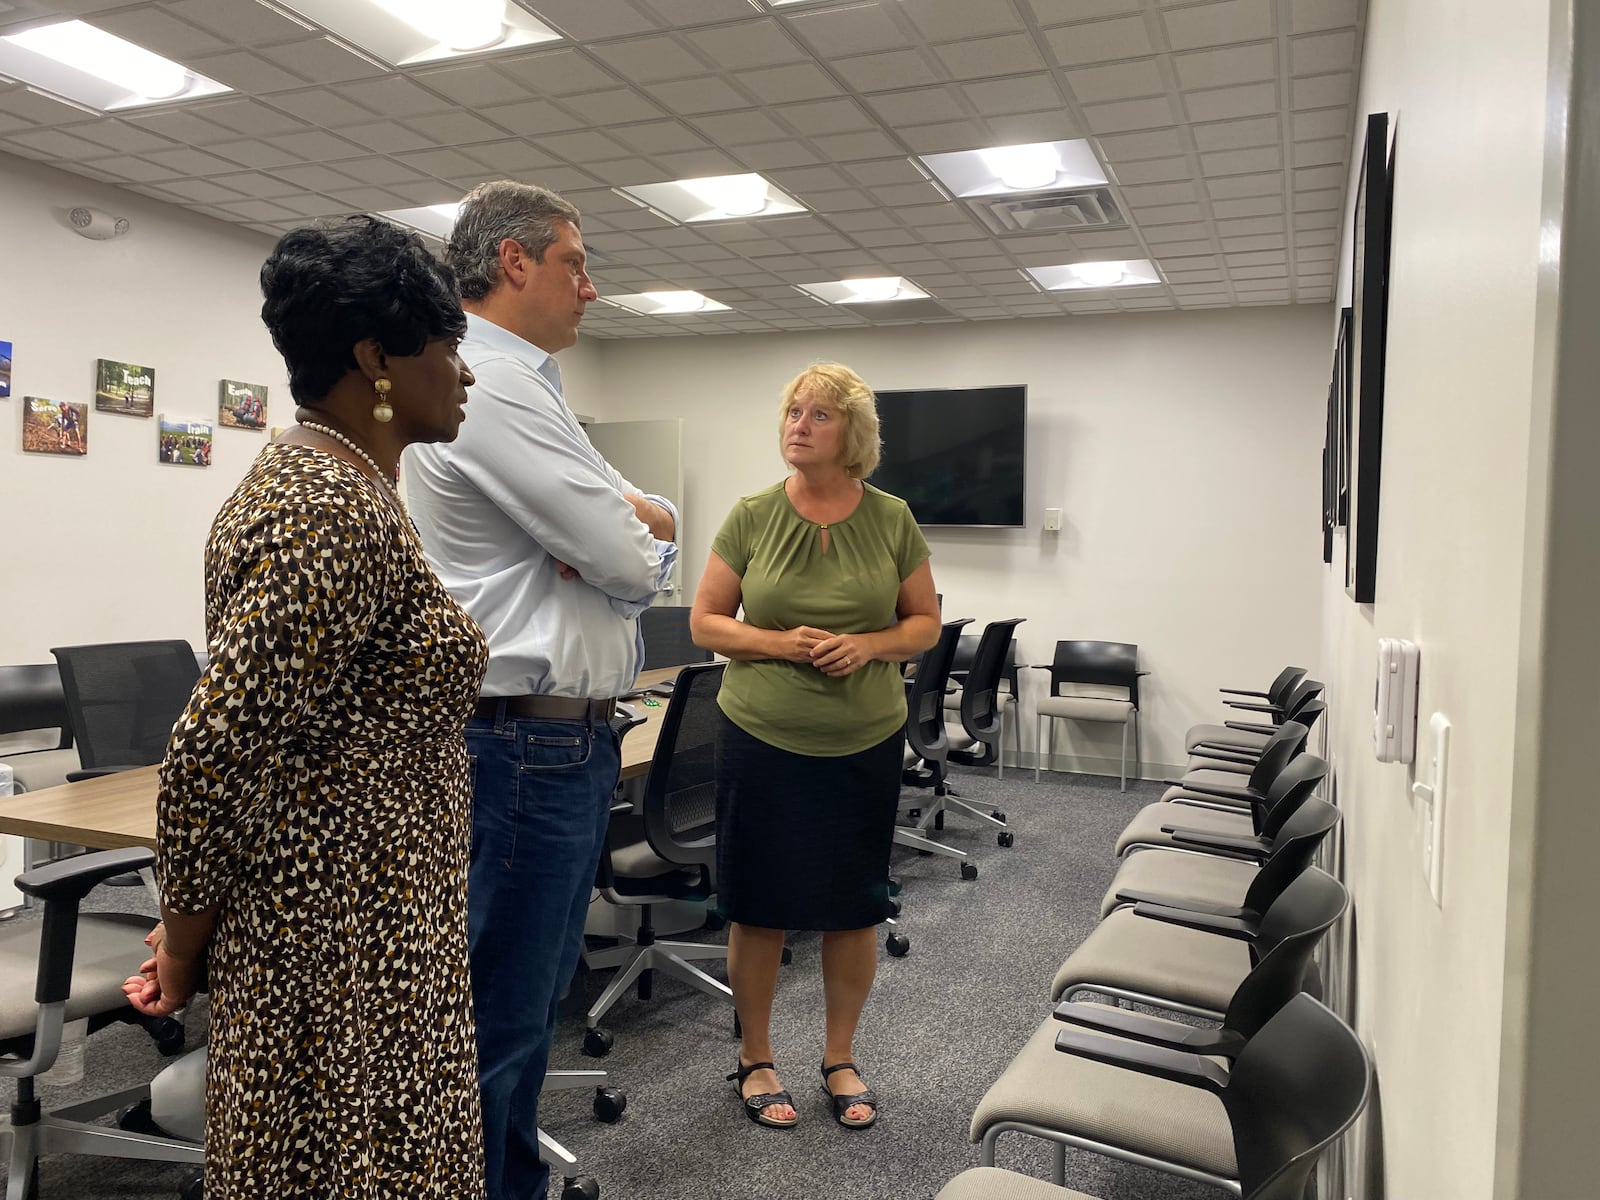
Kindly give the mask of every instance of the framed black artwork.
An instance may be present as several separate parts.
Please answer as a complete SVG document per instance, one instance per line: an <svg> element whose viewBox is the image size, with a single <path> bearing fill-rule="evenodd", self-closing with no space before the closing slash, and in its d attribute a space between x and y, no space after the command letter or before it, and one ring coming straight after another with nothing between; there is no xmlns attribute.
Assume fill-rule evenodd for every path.
<svg viewBox="0 0 1600 1200"><path fill-rule="evenodd" d="M1349 495L1345 574L1346 591L1359 604L1375 600L1382 457L1383 398L1393 161L1387 154L1389 115L1381 113L1368 116L1354 212L1349 368Z"/></svg>
<svg viewBox="0 0 1600 1200"><path fill-rule="evenodd" d="M1322 526L1324 563L1333 564L1334 530L1348 525L1349 468L1350 329L1352 310L1346 307L1341 310L1328 393L1323 458Z"/></svg>

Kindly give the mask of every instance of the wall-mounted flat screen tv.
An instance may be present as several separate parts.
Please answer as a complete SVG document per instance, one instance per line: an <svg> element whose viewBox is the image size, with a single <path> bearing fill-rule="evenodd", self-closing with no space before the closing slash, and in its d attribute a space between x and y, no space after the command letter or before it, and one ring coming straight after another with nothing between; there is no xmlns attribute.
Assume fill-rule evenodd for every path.
<svg viewBox="0 0 1600 1200"><path fill-rule="evenodd" d="M1026 385L963 388L878 391L877 396L883 447L880 464L870 481L876 486L905 500L921 526L1022 527L1024 523Z"/></svg>

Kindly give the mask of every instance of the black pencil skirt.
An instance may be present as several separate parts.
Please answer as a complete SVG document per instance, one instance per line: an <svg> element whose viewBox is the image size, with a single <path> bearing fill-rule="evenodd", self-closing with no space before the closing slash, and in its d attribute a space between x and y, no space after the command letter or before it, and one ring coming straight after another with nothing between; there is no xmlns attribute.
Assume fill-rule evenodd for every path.
<svg viewBox="0 0 1600 1200"><path fill-rule="evenodd" d="M782 750L754 737L722 715L716 742L718 910L729 920L753 926L790 930L849 930L874 926L890 914L888 888L889 865L902 768L903 730L860 753L841 757L811 757Z"/></svg>

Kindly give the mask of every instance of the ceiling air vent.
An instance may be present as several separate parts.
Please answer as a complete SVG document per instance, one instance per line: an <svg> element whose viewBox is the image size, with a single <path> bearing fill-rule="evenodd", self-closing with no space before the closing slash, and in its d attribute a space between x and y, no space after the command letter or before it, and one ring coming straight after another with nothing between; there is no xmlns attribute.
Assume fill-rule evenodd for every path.
<svg viewBox="0 0 1600 1200"><path fill-rule="evenodd" d="M969 201L982 219L997 234L1041 233L1119 227L1125 225L1125 220L1108 188L1097 187L1067 192L1018 196L986 197Z"/></svg>

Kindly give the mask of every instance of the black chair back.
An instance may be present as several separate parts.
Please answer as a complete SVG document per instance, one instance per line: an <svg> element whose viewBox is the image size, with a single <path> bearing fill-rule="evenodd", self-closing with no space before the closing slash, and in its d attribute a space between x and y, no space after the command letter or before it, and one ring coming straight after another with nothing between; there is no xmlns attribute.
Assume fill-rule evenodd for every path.
<svg viewBox="0 0 1600 1200"><path fill-rule="evenodd" d="M1352 1125L1367 1103L1372 1075L1370 1060L1360 1040L1349 1027L1320 1002L1305 994L1294 996L1246 1045L1234 1064L1221 1098L1232 1128L1243 1200L1303 1200L1309 1179L1325 1149Z"/></svg>
<svg viewBox="0 0 1600 1200"><path fill-rule="evenodd" d="M966 618L943 623L939 640L934 647L924 653L911 683L908 697L907 740L914 753L928 762L942 766L948 756L948 739L945 731L944 698L961 630L973 620Z"/></svg>
<svg viewBox="0 0 1600 1200"><path fill-rule="evenodd" d="M1057 643L1051 669L1051 695L1057 695L1061 683L1073 683L1114 686L1127 689L1130 700L1135 708L1139 707L1138 685L1137 644L1097 641L1063 641Z"/></svg>
<svg viewBox="0 0 1600 1200"><path fill-rule="evenodd" d="M200 674L193 649L185 640L101 644L53 648L72 728L84 769L123 769L156 764L163 759L173 727L187 705Z"/></svg>
<svg viewBox="0 0 1600 1200"><path fill-rule="evenodd" d="M1248 778L1247 786L1257 792L1265 794L1273 782L1288 764L1303 753L1309 730L1304 726L1291 722L1285 724L1269 738Z"/></svg>
<svg viewBox="0 0 1600 1200"><path fill-rule="evenodd" d="M1311 863L1323 839L1341 820L1339 811L1325 801L1311 797L1303 802L1285 822L1272 842L1272 848L1248 888L1243 903L1245 910L1262 914Z"/></svg>
<svg viewBox="0 0 1600 1200"><path fill-rule="evenodd" d="M1319 681L1308 679L1302 679L1279 701L1269 701L1279 715L1280 720L1290 714L1295 712L1302 706L1316 699L1321 695L1324 685Z"/></svg>
<svg viewBox="0 0 1600 1200"><path fill-rule="evenodd" d="M643 670L712 661L712 652L695 645L690 635L689 627L691 608L682 606L657 606L645 610L638 619L644 648Z"/></svg>
<svg viewBox="0 0 1600 1200"><path fill-rule="evenodd" d="M1326 710L1326 703L1318 699L1311 699L1305 701L1286 713L1285 722L1291 722L1304 726L1308 731L1314 728L1317 722Z"/></svg>
<svg viewBox="0 0 1600 1200"><path fill-rule="evenodd" d="M688 665L679 675L659 732L644 790L642 818L647 842L658 857L677 865L711 867L715 860L715 822L716 812L715 737L720 715L717 698L726 663Z"/></svg>
<svg viewBox="0 0 1600 1200"><path fill-rule="evenodd" d="M58 666L51 664L0 666L0 735L53 729L59 731L58 749L69 749L72 744L71 724Z"/></svg>
<svg viewBox="0 0 1600 1200"><path fill-rule="evenodd" d="M1294 666L1286 666L1278 675L1265 693L1266 702L1283 708L1283 702L1290 692L1307 674L1306 669Z"/></svg>
<svg viewBox="0 0 1600 1200"><path fill-rule="evenodd" d="M1323 935L1342 917L1349 904L1349 894L1340 882L1315 866L1308 866L1282 893L1261 917L1256 937L1250 945L1251 959L1256 965L1230 1003L1229 1014L1242 1000L1256 1007L1249 1013L1240 1010L1240 1024L1228 1019L1224 1024L1251 1037L1292 995L1302 991L1312 956ZM1274 956L1276 976L1264 973L1257 979L1251 980ZM1286 960L1279 952L1287 949L1291 952ZM1249 984L1249 995L1241 996Z"/></svg>
<svg viewBox="0 0 1600 1200"><path fill-rule="evenodd" d="M970 667L962 684L960 713L962 725L970 736L987 745L997 745L1001 729L1001 708L999 700L999 684L1009 662L1014 675L1014 631L1025 618L1012 618L989 623L979 639ZM960 643L968 642L970 638L962 637Z"/></svg>
<svg viewBox="0 0 1600 1200"><path fill-rule="evenodd" d="M1260 805L1252 805L1258 833L1274 839L1288 819L1318 787L1329 771L1329 765L1326 760L1311 754L1302 754L1287 765L1269 787L1265 800Z"/></svg>

